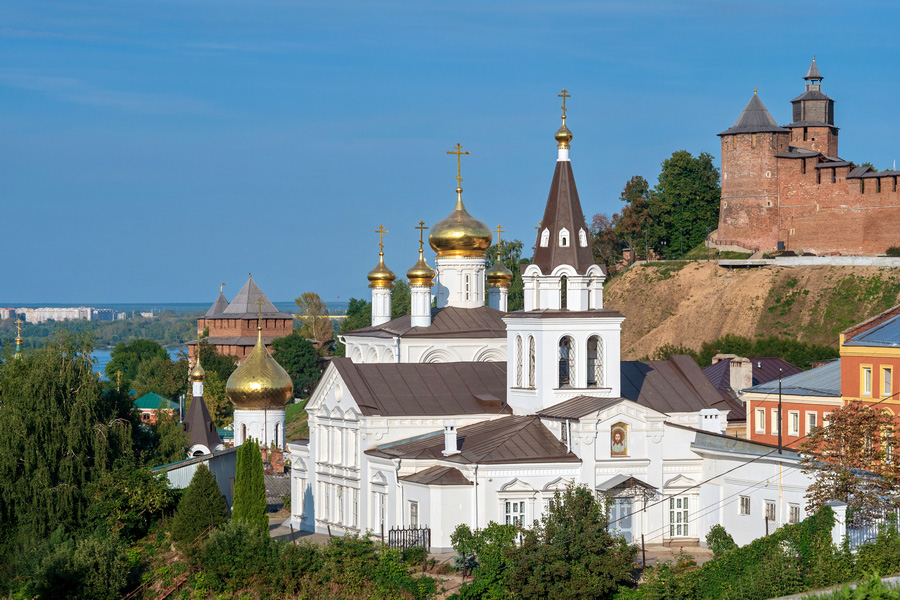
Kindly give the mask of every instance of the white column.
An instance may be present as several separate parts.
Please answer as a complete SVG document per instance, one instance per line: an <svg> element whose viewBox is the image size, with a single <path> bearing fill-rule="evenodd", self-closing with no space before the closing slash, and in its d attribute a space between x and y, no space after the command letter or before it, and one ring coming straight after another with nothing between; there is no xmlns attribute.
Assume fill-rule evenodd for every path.
<svg viewBox="0 0 900 600"><path fill-rule="evenodd" d="M490 287L488 293L488 306L506 313L508 310L508 287Z"/></svg>
<svg viewBox="0 0 900 600"><path fill-rule="evenodd" d="M372 287L372 326L380 325L391 320L391 288L381 287Z"/></svg>
<svg viewBox="0 0 900 600"><path fill-rule="evenodd" d="M475 308L484 306L485 280L485 259L483 255L479 257L436 257L437 284L436 293L438 307L444 307Z"/></svg>
<svg viewBox="0 0 900 600"><path fill-rule="evenodd" d="M411 301L411 325L414 327L428 327L432 324L431 307L431 286L410 285Z"/></svg>

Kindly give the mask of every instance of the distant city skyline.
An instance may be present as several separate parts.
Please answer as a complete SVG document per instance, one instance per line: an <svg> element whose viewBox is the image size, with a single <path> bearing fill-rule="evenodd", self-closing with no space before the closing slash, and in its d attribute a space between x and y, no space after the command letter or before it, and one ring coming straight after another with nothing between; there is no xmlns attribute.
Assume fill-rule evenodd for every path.
<svg viewBox="0 0 900 600"><path fill-rule="evenodd" d="M250 273L269 297L285 301L311 290L330 302L369 297L365 274L377 263L377 226L385 224L385 262L400 277L416 262L419 219L431 226L452 211L457 158L445 154L458 142L472 155L462 157L463 197L470 212L494 229L498 223L530 253L557 156L552 134L559 125L559 89L567 88L574 172L586 216L621 211L619 194L628 178L640 173L654 186L661 162L677 150L711 153L720 165L719 133L731 126L755 90L779 124L790 122L790 100L803 91L803 77L814 53L823 77L823 91L835 100L842 158L888 170L900 153L898 145L897 4L820 2L814 14L785 2L625 2L286 3L192 0L126 3L101 0L90 3L10 2L0 8L0 142L2 214L0 307L22 304L213 303L223 280L230 300Z"/></svg>

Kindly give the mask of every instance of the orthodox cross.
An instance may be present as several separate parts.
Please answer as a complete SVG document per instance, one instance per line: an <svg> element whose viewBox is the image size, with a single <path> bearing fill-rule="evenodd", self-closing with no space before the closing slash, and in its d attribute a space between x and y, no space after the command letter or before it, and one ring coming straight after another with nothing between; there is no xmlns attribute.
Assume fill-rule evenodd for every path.
<svg viewBox="0 0 900 600"><path fill-rule="evenodd" d="M758 87L754 88L754 94L757 94L758 90Z"/></svg>
<svg viewBox="0 0 900 600"><path fill-rule="evenodd" d="M261 296L258 296L256 301L258 317L258 329L261 329L261 319L262 307L264 303L261 298Z"/></svg>
<svg viewBox="0 0 900 600"><path fill-rule="evenodd" d="M414 228L420 231L420 252L424 251L423 250L423 238L424 230L428 230L428 227L424 226L424 221L420 221L418 226Z"/></svg>
<svg viewBox="0 0 900 600"><path fill-rule="evenodd" d="M384 229L384 228L382 223L376 231L374 232L379 234L379 246L380 250L379 254L383 257L383 237L384 233L388 233L388 230Z"/></svg>
<svg viewBox="0 0 900 600"><path fill-rule="evenodd" d="M21 337L21 320L16 315L16 321L17 337Z"/></svg>
<svg viewBox="0 0 900 600"><path fill-rule="evenodd" d="M225 285L226 285L224 282L220 284L220 295L223 291Z"/></svg>
<svg viewBox="0 0 900 600"><path fill-rule="evenodd" d="M498 251L501 246L501 239L500 234L506 231L502 230L502 226L498 224L497 228L493 231L498 234L497 235L497 243Z"/></svg>
<svg viewBox="0 0 900 600"><path fill-rule="evenodd" d="M457 143L453 151L448 151L447 154L457 154L457 161L458 173L456 177L458 182L458 186L461 192L461 184L463 180L461 176L461 155L468 155L471 153L468 151L462 151L462 147L461 144Z"/></svg>
<svg viewBox="0 0 900 600"><path fill-rule="evenodd" d="M534 227L536 230L540 230L542 223L542 221L539 221L538 226Z"/></svg>
<svg viewBox="0 0 900 600"><path fill-rule="evenodd" d="M566 92L568 91L564 88L558 96L562 98L562 107L561 105L563 119L565 119L567 110L566 105L566 99L572 96Z"/></svg>

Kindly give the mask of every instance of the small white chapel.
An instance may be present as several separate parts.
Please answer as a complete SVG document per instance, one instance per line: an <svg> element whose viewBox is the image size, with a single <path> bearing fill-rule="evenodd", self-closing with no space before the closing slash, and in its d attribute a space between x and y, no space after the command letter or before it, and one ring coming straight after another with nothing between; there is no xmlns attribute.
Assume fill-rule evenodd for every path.
<svg viewBox="0 0 900 600"><path fill-rule="evenodd" d="M566 90L562 90L562 125L555 134L557 160L535 245L533 262L523 268L524 309L508 313L508 290L514 275L499 262L487 269L486 251L493 241L492 231L464 206L458 143L456 202L451 214L433 226L427 239L435 254L434 269L426 262L421 221L418 260L407 273L412 299L410 315L391 320L390 301L395 276L385 263L382 227L378 265L368 274L372 296L372 325L345 335L346 357L332 359L308 403L310 439L286 444L291 464L291 522L301 530L382 537L391 529L430 529L432 551L449 550L451 533L461 522L478 529L492 522L529 525L546 510L556 491L572 484L585 484L609 502L610 526L629 541L687 546L702 543L711 526L722 523L740 545L805 515L804 496L808 483L796 452L725 436L727 411L720 410L721 396L690 357L677 355L661 361L620 361L620 335L627 316L603 307L604 270L593 261L590 231L585 221L570 160L571 131L566 127Z"/></svg>

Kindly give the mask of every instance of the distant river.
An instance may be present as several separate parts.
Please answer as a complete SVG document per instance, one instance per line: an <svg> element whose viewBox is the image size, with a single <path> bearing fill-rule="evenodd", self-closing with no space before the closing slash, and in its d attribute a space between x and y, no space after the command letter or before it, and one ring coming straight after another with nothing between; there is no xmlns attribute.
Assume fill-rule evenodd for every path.
<svg viewBox="0 0 900 600"><path fill-rule="evenodd" d="M94 372L104 373L106 366L110 360L112 350L106 349L101 350L96 350L92 353L92 357L97 361L94 367ZM177 360L177 352L182 351L187 352L187 347L177 347L175 348L168 348L167 351L172 361Z"/></svg>

